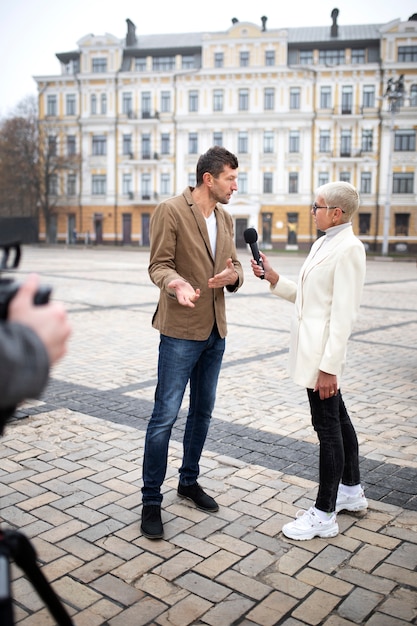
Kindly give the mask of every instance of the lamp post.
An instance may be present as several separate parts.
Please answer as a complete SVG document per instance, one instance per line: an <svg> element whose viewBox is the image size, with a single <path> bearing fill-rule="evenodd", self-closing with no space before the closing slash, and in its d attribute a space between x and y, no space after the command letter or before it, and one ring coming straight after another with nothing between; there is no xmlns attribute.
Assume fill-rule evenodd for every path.
<svg viewBox="0 0 417 626"><path fill-rule="evenodd" d="M387 257L389 246L390 212L391 206L392 164L392 159L394 132L395 113L399 110L404 94L404 75L402 74L395 82L393 78L388 79L386 90L383 97L387 99L390 114L389 145L388 152L387 177L386 198L384 215L383 230L382 255Z"/></svg>

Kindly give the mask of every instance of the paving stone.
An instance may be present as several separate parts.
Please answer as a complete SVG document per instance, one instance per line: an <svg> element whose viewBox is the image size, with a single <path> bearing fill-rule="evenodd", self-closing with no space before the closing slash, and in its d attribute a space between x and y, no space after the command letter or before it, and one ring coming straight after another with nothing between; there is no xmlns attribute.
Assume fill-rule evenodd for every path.
<svg viewBox="0 0 417 626"><path fill-rule="evenodd" d="M227 298L229 333L213 418L200 465L200 483L219 501L220 510L211 516L180 500L176 494L187 405L186 399L172 432L163 501L164 541L151 541L140 533L142 460L146 427L152 408L157 366L158 334L149 327L158 294L147 275L148 253L142 250L82 249L28 248L25 263L53 283L55 295L65 283L65 298L75 330L67 357L55 367L42 399L24 403L2 437L0 479L1 517L10 526L22 528L34 542L41 566L79 626L114 626L222 624L298 626L312 624L335 626L366 622L367 626L403 626L416 620L417 568L417 433L415 348L417 297L415 263L380 264L369 258L362 310L350 341L348 364L344 376L344 395L360 440L360 467L370 509L363 516L340 513L338 537L299 542L287 540L280 532L283 524L316 500L318 473L318 443L311 424L305 390L295 386L286 373L291 305L270 297L264 286L247 272L244 288ZM27 626L53 626L49 613L18 567L11 564L17 623ZM277 261L295 277L300 269L303 255L277 255ZM247 265L251 255L240 251Z"/></svg>

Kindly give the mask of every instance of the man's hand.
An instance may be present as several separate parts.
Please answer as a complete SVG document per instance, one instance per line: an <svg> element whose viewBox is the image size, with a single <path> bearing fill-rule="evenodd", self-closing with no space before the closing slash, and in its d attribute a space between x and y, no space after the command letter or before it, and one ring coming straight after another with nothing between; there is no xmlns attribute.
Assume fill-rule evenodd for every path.
<svg viewBox="0 0 417 626"><path fill-rule="evenodd" d="M208 280L208 288L220 288L224 287L228 285L234 285L237 281L239 277L237 272L234 266L231 258L229 258L226 263L226 268L221 272Z"/></svg>
<svg viewBox="0 0 417 626"><path fill-rule="evenodd" d="M67 345L68 339L71 333L71 327L67 318L67 314L63 306L57 302L53 302L42 305L34 305L33 300L39 285L39 277L32 274L20 288L9 304L8 311L8 321L20 323L29 327L37 334L45 346L51 366L64 356L67 350Z"/></svg>
<svg viewBox="0 0 417 626"><path fill-rule="evenodd" d="M199 299L200 295L200 289L195 289L186 281L182 279L175 279L168 284L168 289L174 289L176 294L177 300L180 305L192 308L196 307L195 306L195 302Z"/></svg>

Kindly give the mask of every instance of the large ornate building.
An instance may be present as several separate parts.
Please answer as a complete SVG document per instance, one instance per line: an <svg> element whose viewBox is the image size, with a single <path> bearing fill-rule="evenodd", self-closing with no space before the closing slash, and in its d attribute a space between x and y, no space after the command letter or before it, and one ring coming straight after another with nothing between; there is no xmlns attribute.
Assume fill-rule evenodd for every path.
<svg viewBox="0 0 417 626"><path fill-rule="evenodd" d="M73 169L63 168L48 182L56 203L50 233L54 241L71 241L76 231L78 239L101 243L149 245L149 220L156 203L194 184L197 157L215 143L235 152L239 160L239 188L228 207L234 219L237 245L244 245L243 232L249 225L257 228L262 247L287 248L308 247L317 236L309 209L317 186L328 181L347 180L361 191L361 207L353 228L371 250L409 251L417 246L416 134L417 122L417 14L404 22L397 20L384 24L339 25L337 8L323 27L269 28L267 16L254 25L234 18L226 31L142 36L128 18L126 37L122 40L110 34L82 36L74 51L57 54L61 72L53 76L37 76L40 121L49 137L49 145L61 155L80 155ZM41 223L41 239L45 237L45 226Z"/></svg>

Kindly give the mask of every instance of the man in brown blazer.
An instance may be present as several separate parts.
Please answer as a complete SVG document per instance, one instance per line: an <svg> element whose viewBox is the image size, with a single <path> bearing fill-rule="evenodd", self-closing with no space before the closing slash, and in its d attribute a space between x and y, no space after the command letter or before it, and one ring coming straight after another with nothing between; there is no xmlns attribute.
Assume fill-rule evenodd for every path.
<svg viewBox="0 0 417 626"><path fill-rule="evenodd" d="M178 495L193 501L200 510L216 512L219 505L198 485L199 463L215 402L217 383L225 347L225 337L227 333L224 288L233 293L243 284L243 271L236 254L232 218L221 205L228 203L237 186L238 159L223 147L215 146L200 157L196 169L196 188L187 187L182 194L163 202L156 208L151 220L150 234L151 242L149 273L151 281L160 288L159 302L153 318L153 325L160 333L158 376L153 412L148 425L145 441L142 496L143 504L141 529L146 538L157 539L163 537L163 526L161 518L162 486L166 473L169 441L172 427L178 416L187 384L190 383L190 398L183 442L183 458L179 473Z"/></svg>

